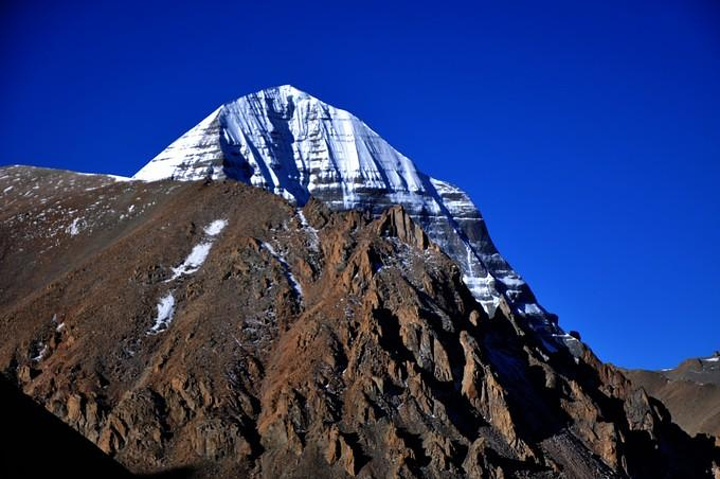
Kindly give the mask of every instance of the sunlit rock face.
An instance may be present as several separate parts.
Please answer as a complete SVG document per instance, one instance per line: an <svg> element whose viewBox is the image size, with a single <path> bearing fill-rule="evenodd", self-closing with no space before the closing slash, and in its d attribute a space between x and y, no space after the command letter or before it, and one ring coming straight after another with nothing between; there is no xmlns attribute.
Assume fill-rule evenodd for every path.
<svg viewBox="0 0 720 479"><path fill-rule="evenodd" d="M301 206L313 195L334 210L365 210L377 215L392 205L402 205L411 216L444 251L462 267L466 284L490 316L505 301L516 313L528 319L528 325L549 340L547 347L552 348L553 338L572 343L573 339L563 333L555 324L554 317L539 306L528 286L498 252L490 238L482 216L467 194L452 184L430 177L419 171L411 160L399 152L363 122L350 113L327 104L289 85L285 85L250 94L222 106L170 145L139 171L133 178L149 181L168 179L183 181L230 178L269 190Z"/></svg>

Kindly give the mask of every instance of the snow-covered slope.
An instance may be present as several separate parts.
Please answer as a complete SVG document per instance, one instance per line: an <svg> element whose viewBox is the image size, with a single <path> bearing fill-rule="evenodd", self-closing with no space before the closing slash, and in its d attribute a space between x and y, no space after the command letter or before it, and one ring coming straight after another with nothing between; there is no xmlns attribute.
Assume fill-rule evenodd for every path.
<svg viewBox="0 0 720 479"><path fill-rule="evenodd" d="M361 209L379 213L391 205L401 204L437 244L462 267L466 284L490 316L504 299L517 314L527 318L529 326L544 333L542 338L556 337L568 342L574 340L557 327L554 317L540 307L527 285L497 251L490 238L481 214L464 192L453 185L430 177L417 170L413 162L396 150L363 122L348 112L329 105L289 85L284 85L248 95L222 106L164 150L138 172L133 178L149 181L165 179L192 180L230 178L270 190L301 206L313 195L334 210Z"/></svg>

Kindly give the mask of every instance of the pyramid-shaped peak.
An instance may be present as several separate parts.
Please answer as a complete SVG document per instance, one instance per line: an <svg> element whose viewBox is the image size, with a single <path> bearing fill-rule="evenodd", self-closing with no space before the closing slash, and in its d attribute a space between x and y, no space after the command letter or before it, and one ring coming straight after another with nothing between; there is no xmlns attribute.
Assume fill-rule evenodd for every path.
<svg viewBox="0 0 720 479"><path fill-rule="evenodd" d="M470 290L491 316L504 300L521 315L532 319L535 329L545 331L550 338L566 338L537 303L526 284L499 254L490 240L480 213L466 194L451 184L431 178L417 169L413 162L398 151L357 117L346 111L327 104L290 84L260 90L223 105L171 144L138 172L133 178L148 181L168 179L179 181L233 179L270 191L301 207L313 196L333 210L363 210L379 214L392 205L402 205L433 240L463 268L464 279Z"/></svg>
<svg viewBox="0 0 720 479"><path fill-rule="evenodd" d="M285 94L304 95L308 95L308 93L303 91L296 87L290 84L285 84L281 85L273 86L260 90L257 94L261 92L266 93L280 92Z"/></svg>
<svg viewBox="0 0 720 479"><path fill-rule="evenodd" d="M299 105L304 105L303 110L311 109L324 111L333 116L349 117L353 115L346 111L326 103L314 96L289 84L267 88L245 95L225 104L220 108L227 113L233 112L242 116L255 115L262 111L280 113L284 116L291 116Z"/></svg>
<svg viewBox="0 0 720 479"><path fill-rule="evenodd" d="M302 96L311 96L306 92L301 90L290 84L280 85L275 87L271 87L263 91L269 91L267 90L282 92L280 93Z"/></svg>
<svg viewBox="0 0 720 479"><path fill-rule="evenodd" d="M283 85L275 86L263 89L243 96L237 99L236 102L253 98L267 98L287 100L289 98L293 98L293 100L311 100L323 103L319 99L302 90L301 90L290 84L285 84Z"/></svg>

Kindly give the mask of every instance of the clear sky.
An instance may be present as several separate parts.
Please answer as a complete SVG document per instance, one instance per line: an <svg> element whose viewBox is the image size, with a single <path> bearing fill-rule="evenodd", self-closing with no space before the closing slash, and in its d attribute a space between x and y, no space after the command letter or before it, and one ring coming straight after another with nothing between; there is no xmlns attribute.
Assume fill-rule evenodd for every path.
<svg viewBox="0 0 720 479"><path fill-rule="evenodd" d="M499 250L529 282L545 308L559 314L562 327L577 330L603 360L630 367L669 368L685 357L709 355L720 346L720 3L714 0L453 2L294 2L274 1L197 2L128 0L122 2L5 0L0 7L0 164L26 164L129 175L222 103L266 87L289 83L331 104L355 113L429 174L455 183L467 190L484 215Z"/></svg>

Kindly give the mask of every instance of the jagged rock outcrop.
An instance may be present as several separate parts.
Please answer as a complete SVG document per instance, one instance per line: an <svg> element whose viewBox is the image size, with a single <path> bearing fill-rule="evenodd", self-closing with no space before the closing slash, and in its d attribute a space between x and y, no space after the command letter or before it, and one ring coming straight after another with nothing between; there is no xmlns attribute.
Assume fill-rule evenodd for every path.
<svg viewBox="0 0 720 479"><path fill-rule="evenodd" d="M690 437L672 423L667 410L652 397L635 391L619 370L603 364L580 342L580 354L546 348L542 337L526 332L522 316L503 304L490 318L463 282L463 270L425 235L405 209L397 206L379 215L360 212L333 212L320 201L310 201L301 211L280 197L237 182L118 182L102 177L77 177L71 173L25 168L0 168L0 189L13 184L18 196L5 196L0 215L0 370L33 398L137 474L186 468L203 477L309 477L658 478L712 478L720 457L712 439ZM35 185L50 193L25 200Z"/></svg>

